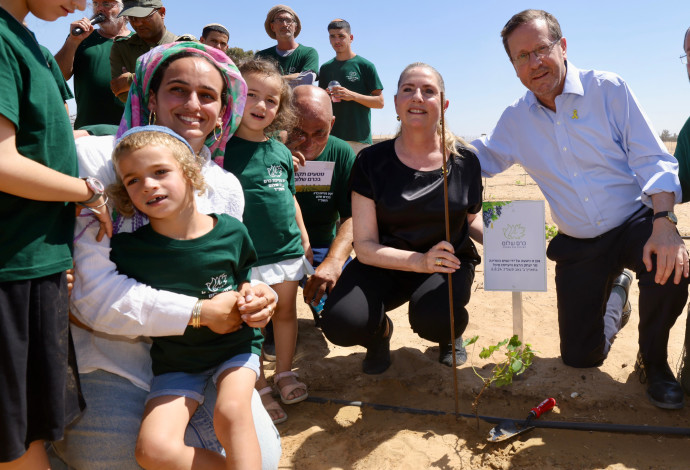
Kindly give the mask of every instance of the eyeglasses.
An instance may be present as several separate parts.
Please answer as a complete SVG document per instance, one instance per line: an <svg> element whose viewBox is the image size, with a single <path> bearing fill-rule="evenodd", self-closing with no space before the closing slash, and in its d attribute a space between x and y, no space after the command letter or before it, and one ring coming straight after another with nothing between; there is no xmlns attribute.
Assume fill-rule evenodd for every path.
<svg viewBox="0 0 690 470"><path fill-rule="evenodd" d="M92 1L94 2L91 2L93 8L103 7L105 9L111 9L120 3L116 2L108 1L101 2L97 1Z"/></svg>
<svg viewBox="0 0 690 470"><path fill-rule="evenodd" d="M125 16L130 23L139 21L140 22L149 21L152 17L159 9L154 9L150 14L144 17Z"/></svg>
<svg viewBox="0 0 690 470"><path fill-rule="evenodd" d="M680 59L683 64L686 65L688 64L688 60L687 53L686 55L680 56Z"/></svg>
<svg viewBox="0 0 690 470"><path fill-rule="evenodd" d="M279 17L278 18L274 18L273 22L276 23L282 23L289 26L290 25L296 22L295 20L291 18Z"/></svg>
<svg viewBox="0 0 690 470"><path fill-rule="evenodd" d="M550 54L555 44L559 42L562 38L558 38L550 43L551 44L541 46L529 52L525 52L520 54L511 61L519 67L526 65L530 60L533 53L536 59L541 59L545 57Z"/></svg>

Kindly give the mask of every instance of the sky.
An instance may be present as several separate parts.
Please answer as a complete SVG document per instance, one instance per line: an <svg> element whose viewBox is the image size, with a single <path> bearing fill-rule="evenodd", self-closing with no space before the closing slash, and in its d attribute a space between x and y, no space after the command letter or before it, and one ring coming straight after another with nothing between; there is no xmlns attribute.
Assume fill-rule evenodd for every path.
<svg viewBox="0 0 690 470"><path fill-rule="evenodd" d="M344 18L350 22L354 39L352 46L355 53L374 63L384 87L385 108L372 111L372 130L374 135L395 133L397 126L393 97L400 72L410 63L420 61L435 66L443 76L450 105L446 115L447 126L457 134L470 139L491 131L504 109L527 91L517 78L501 42L500 31L512 15L526 8L539 8L550 12L557 18L567 42L567 59L578 68L603 70L617 73L625 79L652 122L658 135L664 128L676 134L690 115L690 84L686 68L679 59L683 52L683 34L690 25L690 2L684 0L632 1L584 0L573 2L502 0L469 1L459 0L351 0L339 2L322 2L294 0L287 4L300 16L302 30L296 41L318 51L321 64L335 56L328 40L327 24L334 18ZM276 3L260 1L239 2L234 0L162 0L166 10L165 24L175 34L190 33L199 36L204 25L215 21L224 25L230 30L230 45L256 51L276 44L264 31L265 14ZM86 12L78 12L49 24L28 15L27 23L40 42L54 53L60 49L69 30L69 22L91 14L88 5Z"/></svg>

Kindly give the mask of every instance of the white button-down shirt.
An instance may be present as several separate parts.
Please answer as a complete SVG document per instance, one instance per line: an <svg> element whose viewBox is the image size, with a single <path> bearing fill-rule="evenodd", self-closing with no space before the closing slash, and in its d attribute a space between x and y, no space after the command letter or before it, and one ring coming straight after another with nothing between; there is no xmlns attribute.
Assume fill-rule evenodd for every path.
<svg viewBox="0 0 690 470"><path fill-rule="evenodd" d="M677 161L666 150L626 83L616 74L590 70L579 70L568 62L564 90L556 99L556 113L542 105L531 91L505 110L491 134L473 142L485 176L492 176L519 162L537 183L550 205L553 217L561 232L577 238L592 238L619 226L644 204L651 206L651 195L662 192L674 193L678 204L681 195Z"/></svg>

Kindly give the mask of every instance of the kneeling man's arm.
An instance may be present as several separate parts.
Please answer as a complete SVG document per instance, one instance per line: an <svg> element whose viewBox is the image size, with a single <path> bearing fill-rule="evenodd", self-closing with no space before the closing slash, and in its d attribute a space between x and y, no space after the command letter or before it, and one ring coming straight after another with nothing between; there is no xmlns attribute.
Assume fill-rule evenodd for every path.
<svg viewBox="0 0 690 470"><path fill-rule="evenodd" d="M342 219L336 235L331 245L327 255L320 265L315 269L315 274L310 277L304 288L304 298L308 301L315 302L314 305L318 304L323 294L334 287L342 272L343 265L352 252L353 233L352 226L352 217Z"/></svg>

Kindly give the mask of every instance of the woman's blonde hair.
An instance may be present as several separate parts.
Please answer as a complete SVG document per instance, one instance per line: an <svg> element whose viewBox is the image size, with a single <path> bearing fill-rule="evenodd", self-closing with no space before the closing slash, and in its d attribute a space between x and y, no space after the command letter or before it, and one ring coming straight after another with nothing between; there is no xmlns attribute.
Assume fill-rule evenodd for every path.
<svg viewBox="0 0 690 470"><path fill-rule="evenodd" d="M118 165L122 158L129 155L135 151L151 145L158 145L168 148L178 163L185 177L189 182L194 190L199 190L201 195L206 190L206 185L202 176L198 159L186 144L169 134L157 131L142 131L123 137L116 146L112 154L112 161L116 171L116 181L108 186L107 191L110 198L113 202L118 213L130 217L134 215L135 208L120 177Z"/></svg>
<svg viewBox="0 0 690 470"><path fill-rule="evenodd" d="M461 156L457 148L458 145L474 150L473 146L460 137L451 132L446 121L445 130L445 137L444 141L446 152L450 155ZM415 68L426 68L436 77L440 91L442 91L445 95L445 87L443 79L440 73L433 67L425 63L417 62L407 65L401 73L398 81L397 88L399 89L405 75L411 70ZM437 127L437 135L441 138L442 130L440 120ZM402 126L400 126L395 137L401 136ZM446 103L441 103L442 108Z"/></svg>
<svg viewBox="0 0 690 470"><path fill-rule="evenodd" d="M267 59L253 57L243 60L238 67L240 72L245 80L248 75L258 75L261 77L276 78L280 86L280 100L278 109L275 117L272 123L264 129L264 135L271 137L278 132L284 130L289 133L295 125L297 117L291 101L292 90L288 83L281 75L277 62Z"/></svg>

